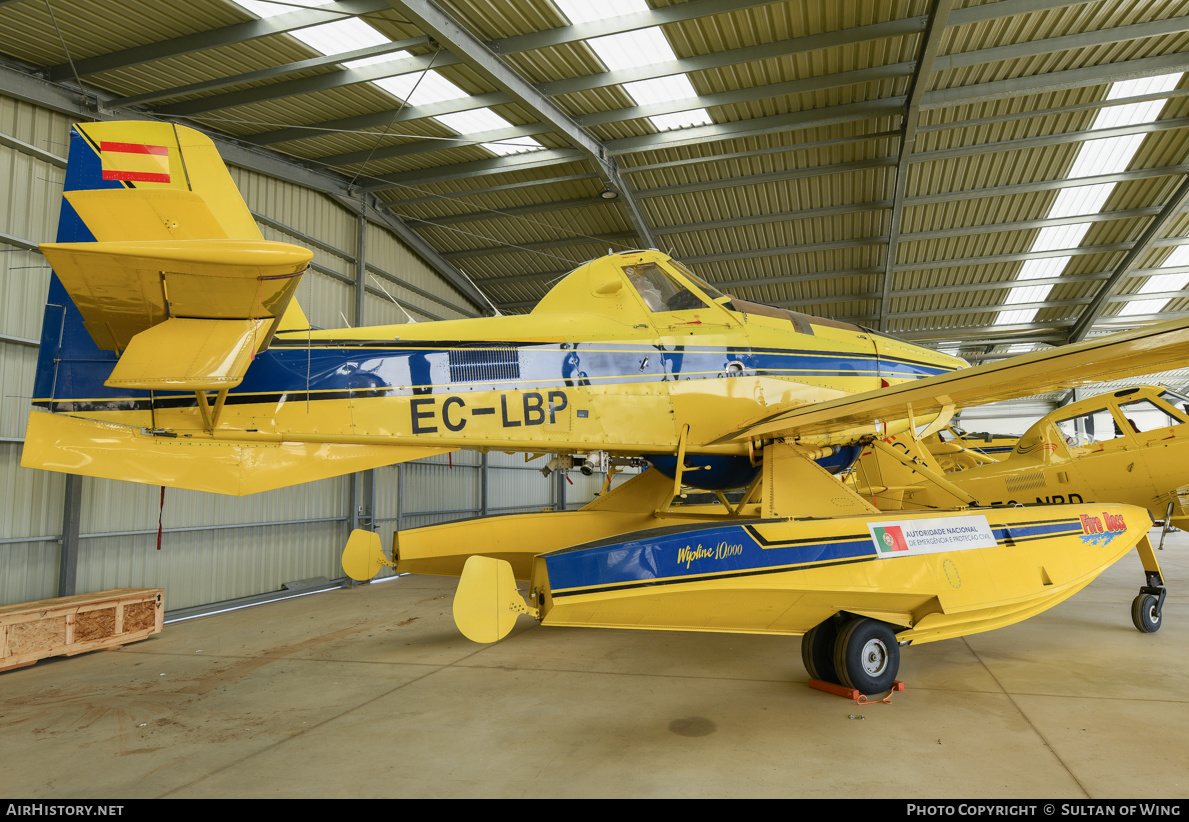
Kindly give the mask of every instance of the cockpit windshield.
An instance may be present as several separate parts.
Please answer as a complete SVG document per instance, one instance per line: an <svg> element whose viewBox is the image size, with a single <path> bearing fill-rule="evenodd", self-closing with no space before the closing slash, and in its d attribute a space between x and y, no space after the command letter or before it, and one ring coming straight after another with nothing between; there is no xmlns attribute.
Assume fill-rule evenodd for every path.
<svg viewBox="0 0 1189 822"><path fill-rule="evenodd" d="M647 262L624 267L624 271L632 285L652 312L706 308L705 304L700 298L661 269L656 263Z"/></svg>
<svg viewBox="0 0 1189 822"><path fill-rule="evenodd" d="M727 296L701 278L680 262L674 259L670 259L669 263L684 275L708 296L712 300L719 300Z"/></svg>

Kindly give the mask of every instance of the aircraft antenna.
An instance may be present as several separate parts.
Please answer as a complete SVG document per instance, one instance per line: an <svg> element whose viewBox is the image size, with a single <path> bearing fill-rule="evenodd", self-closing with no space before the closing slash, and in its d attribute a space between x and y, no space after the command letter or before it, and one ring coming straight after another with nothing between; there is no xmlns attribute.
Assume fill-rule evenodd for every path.
<svg viewBox="0 0 1189 822"><path fill-rule="evenodd" d="M416 321L402 305L386 290L381 282L374 274L370 274L373 280L382 292L404 313L408 320L408 322L415 323Z"/></svg>
<svg viewBox="0 0 1189 822"><path fill-rule="evenodd" d="M494 305L483 290L479 288L472 278L464 271L460 268L456 268L481 295L495 313L495 316L503 316L501 311Z"/></svg>

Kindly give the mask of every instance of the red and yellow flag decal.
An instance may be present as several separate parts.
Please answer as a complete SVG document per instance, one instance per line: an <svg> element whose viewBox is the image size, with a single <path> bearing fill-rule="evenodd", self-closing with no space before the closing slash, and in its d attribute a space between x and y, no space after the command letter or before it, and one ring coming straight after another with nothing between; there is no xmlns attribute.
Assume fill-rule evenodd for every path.
<svg viewBox="0 0 1189 822"><path fill-rule="evenodd" d="M169 162L169 149L165 146L118 142L100 142L100 149L104 180L116 180L120 181L170 183Z"/></svg>
<svg viewBox="0 0 1189 822"><path fill-rule="evenodd" d="M881 552L886 553L891 552L908 551L908 545L900 526L873 527L872 529L875 535L877 548Z"/></svg>

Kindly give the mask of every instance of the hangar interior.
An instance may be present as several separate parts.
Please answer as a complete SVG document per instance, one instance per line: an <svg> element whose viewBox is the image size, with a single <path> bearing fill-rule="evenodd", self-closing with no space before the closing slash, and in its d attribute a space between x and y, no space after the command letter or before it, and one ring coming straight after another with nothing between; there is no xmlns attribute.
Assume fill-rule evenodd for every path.
<svg viewBox="0 0 1189 822"><path fill-rule="evenodd" d="M520 454L462 452L238 498L27 470L19 467L50 270L37 246L55 237L71 123L151 118L211 134L265 237L308 248L315 257L298 295L314 326L324 328L526 313L573 267L611 251L651 247L670 253L718 289L751 301L859 325L982 363L1189 315L1189 3L1179 0L1118 3L1111 0L684 0L437 0L185 0L161 5L132 0L0 0L0 378L6 389L0 400L0 605L118 587L166 587L169 611L178 614L340 580L339 553L351 527L371 527L389 544L393 530L503 512L578 508L600 491L605 475L556 472L547 478ZM1075 398L1073 390L967 412L961 418L968 429L1014 429ZM1189 370L1178 368L1077 392L1076 398L1137 383L1189 389Z"/></svg>
<svg viewBox="0 0 1189 822"><path fill-rule="evenodd" d="M862 325L960 355L973 364L1184 315L1189 146L1184 115L1187 21L1180 2L996 2L632 2L402 3L385 0L278 3L214 0L149 8L142 4L11 0L0 5L0 144L7 183L0 225L4 290L0 356L6 386L0 435L10 510L4 532L0 603L38 600L60 591L59 554L73 558L76 590L168 583L174 609L274 591L287 582L338 577L336 548L353 518L371 519L386 541L393 529L488 513L582 504L602 483L573 472L543 480L521 456L461 454L234 500L159 490L121 483L24 471L18 467L49 270L36 248L55 234L70 122L159 117L212 133L265 237L311 248L315 260L299 296L318 328L527 312L567 270L611 250L651 246L671 253L716 287L754 301ZM969 409L970 429L1015 428L1073 397L1067 392L993 410ZM1144 380L1181 388L1189 382L1179 369Z"/></svg>

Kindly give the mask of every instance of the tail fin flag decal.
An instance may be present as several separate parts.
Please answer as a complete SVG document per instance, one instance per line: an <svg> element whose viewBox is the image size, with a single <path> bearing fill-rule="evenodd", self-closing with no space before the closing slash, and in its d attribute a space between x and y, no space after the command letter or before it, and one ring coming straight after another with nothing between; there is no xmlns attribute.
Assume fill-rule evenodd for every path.
<svg viewBox="0 0 1189 822"><path fill-rule="evenodd" d="M136 182L171 183L171 176L169 166L169 150L167 146L105 141L100 143L103 179Z"/></svg>

